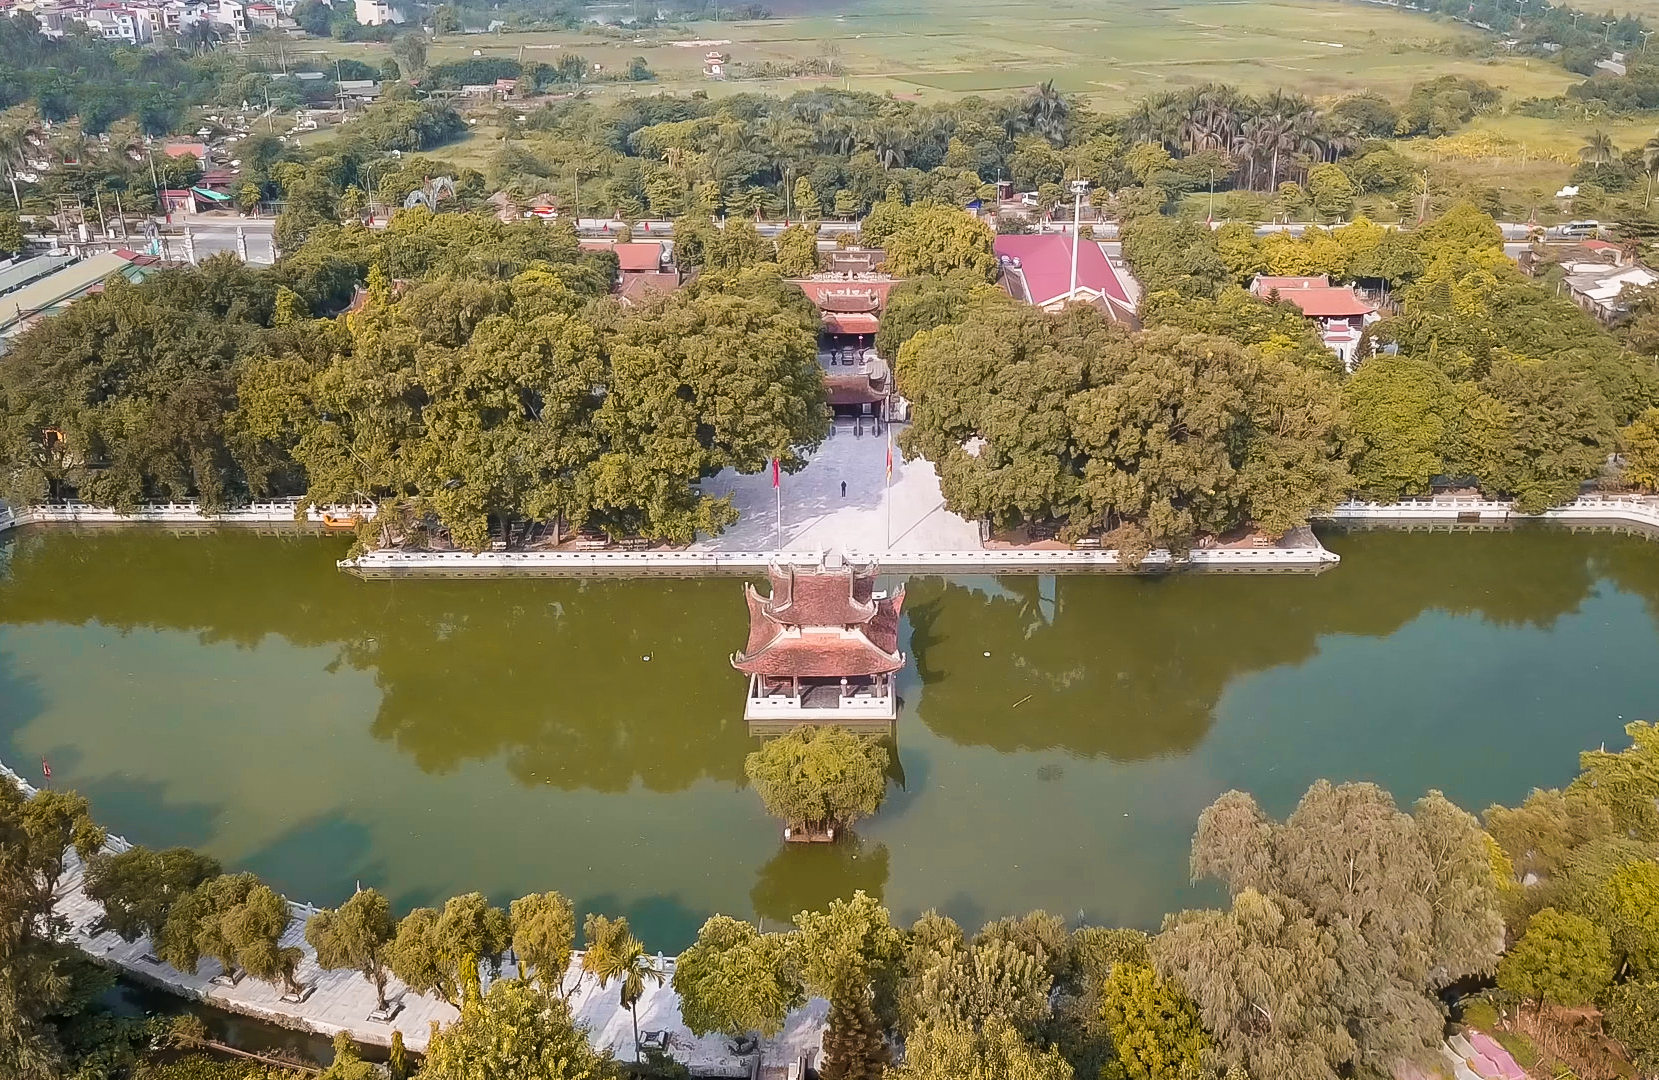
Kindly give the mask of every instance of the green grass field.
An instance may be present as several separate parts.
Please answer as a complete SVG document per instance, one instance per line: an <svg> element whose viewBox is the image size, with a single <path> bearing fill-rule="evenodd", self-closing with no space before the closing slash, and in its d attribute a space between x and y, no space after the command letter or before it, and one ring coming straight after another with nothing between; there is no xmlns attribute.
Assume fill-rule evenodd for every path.
<svg viewBox="0 0 1659 1080"><path fill-rule="evenodd" d="M849 0L841 14L810 13L739 23L700 22L675 32L650 30L634 40L617 40L596 32L448 35L435 41L429 57L435 63L479 54L537 60L571 49L612 70L625 67L630 56L645 55L660 78L655 84L598 84L602 95L701 89L715 95L751 90L785 93L830 82L927 100L1014 91L1046 80L1112 110L1145 93L1209 82L1229 82L1255 92L1281 88L1324 97L1368 88L1400 97L1413 82L1440 74L1469 75L1503 86L1519 97L1557 94L1577 77L1540 62L1453 56L1456 43L1472 40L1473 31L1429 16L1336 0L1174 0L1151 7L1125 0L987 0L966 4L937 0ZM740 63L782 62L829 54L848 70L846 79L708 81L701 72L706 40L730 40L719 47ZM381 60L386 46L318 42L314 56Z"/></svg>

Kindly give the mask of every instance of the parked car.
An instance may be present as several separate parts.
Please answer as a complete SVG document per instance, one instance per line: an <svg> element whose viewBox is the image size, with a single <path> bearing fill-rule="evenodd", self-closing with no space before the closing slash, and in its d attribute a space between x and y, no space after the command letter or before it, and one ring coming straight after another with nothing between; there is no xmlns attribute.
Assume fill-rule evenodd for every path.
<svg viewBox="0 0 1659 1080"><path fill-rule="evenodd" d="M1601 232L1601 227L1597 221L1591 220L1571 221L1557 227L1557 235L1565 239L1589 239L1599 237Z"/></svg>

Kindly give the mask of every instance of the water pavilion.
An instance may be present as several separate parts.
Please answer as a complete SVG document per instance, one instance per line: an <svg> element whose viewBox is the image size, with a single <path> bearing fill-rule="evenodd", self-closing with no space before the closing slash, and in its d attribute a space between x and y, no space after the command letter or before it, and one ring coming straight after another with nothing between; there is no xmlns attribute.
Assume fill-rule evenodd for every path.
<svg viewBox="0 0 1659 1080"><path fill-rule="evenodd" d="M758 733L757 723L783 731L803 723L831 723L850 728L887 728L897 716L895 676L907 659L898 649L898 625L904 597L902 586L890 593L875 590L876 564L805 567L772 565L768 569L770 594L763 597L753 585L744 585L751 624L745 649L732 657L732 666L750 676L744 717Z"/></svg>

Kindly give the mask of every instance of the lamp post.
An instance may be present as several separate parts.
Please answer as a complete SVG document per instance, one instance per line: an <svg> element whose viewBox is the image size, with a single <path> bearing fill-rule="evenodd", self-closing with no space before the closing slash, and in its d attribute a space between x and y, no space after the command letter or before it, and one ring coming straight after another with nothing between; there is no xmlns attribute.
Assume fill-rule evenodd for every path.
<svg viewBox="0 0 1659 1080"><path fill-rule="evenodd" d="M1074 196L1074 218L1071 251L1070 282L1070 291L1067 298L1068 303L1075 299L1078 283L1078 249L1080 241L1080 217L1081 199L1088 187L1088 181L1081 179L1071 181L1071 189Z"/></svg>

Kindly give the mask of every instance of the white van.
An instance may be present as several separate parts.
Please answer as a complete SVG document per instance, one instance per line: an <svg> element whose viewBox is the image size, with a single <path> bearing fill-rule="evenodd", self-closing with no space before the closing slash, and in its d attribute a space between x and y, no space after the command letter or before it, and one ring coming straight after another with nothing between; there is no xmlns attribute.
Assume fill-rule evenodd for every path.
<svg viewBox="0 0 1659 1080"><path fill-rule="evenodd" d="M1591 220L1571 221L1558 227L1558 235L1567 239L1586 239L1595 238L1600 235L1601 227L1597 221Z"/></svg>

